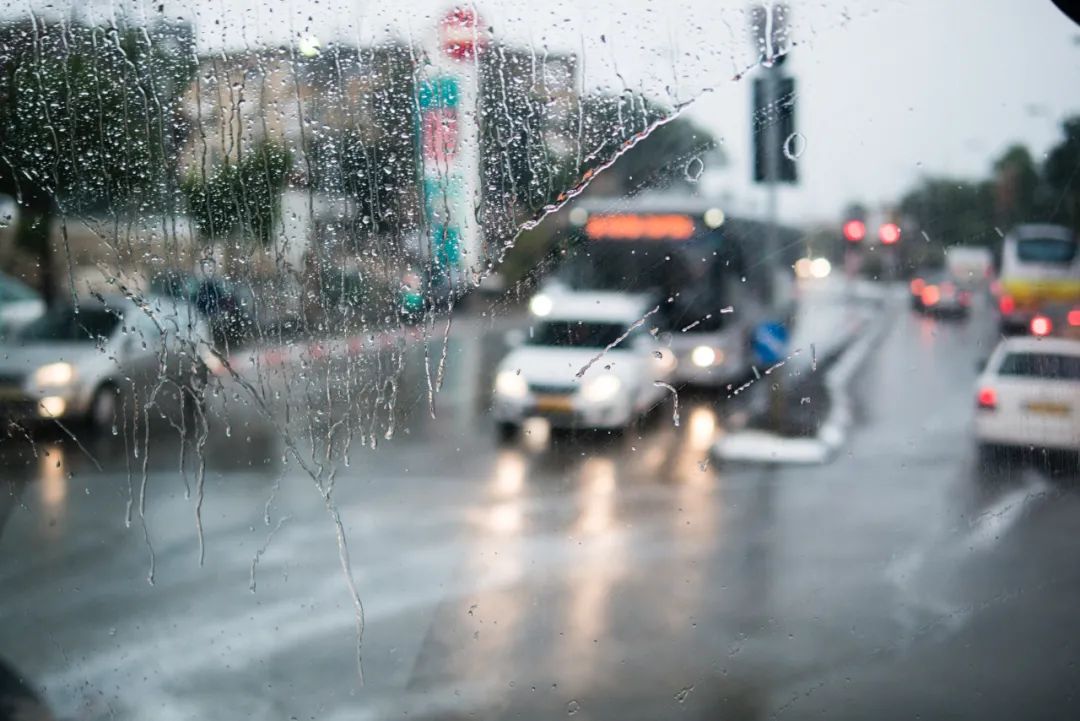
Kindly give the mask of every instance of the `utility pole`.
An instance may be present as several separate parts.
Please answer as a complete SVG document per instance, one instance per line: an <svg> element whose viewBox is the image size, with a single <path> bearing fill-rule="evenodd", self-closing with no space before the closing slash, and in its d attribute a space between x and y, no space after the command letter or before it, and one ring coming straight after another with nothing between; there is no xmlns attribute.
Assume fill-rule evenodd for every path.
<svg viewBox="0 0 1080 721"><path fill-rule="evenodd" d="M762 74L753 82L753 180L764 185L766 200L762 254L766 271L762 277L762 295L767 311L754 332L753 345L758 362L770 367L785 358L790 333L785 324L788 315L787 298L782 298L780 293L783 280L776 267L783 255L779 230L779 184L797 182L796 158L800 149L796 148L794 80L784 74L783 67L786 57L788 8L770 1L751 7L751 26L753 39L761 53ZM777 431L783 427L785 419L783 373L777 373L773 378L774 387L769 389L771 423Z"/></svg>

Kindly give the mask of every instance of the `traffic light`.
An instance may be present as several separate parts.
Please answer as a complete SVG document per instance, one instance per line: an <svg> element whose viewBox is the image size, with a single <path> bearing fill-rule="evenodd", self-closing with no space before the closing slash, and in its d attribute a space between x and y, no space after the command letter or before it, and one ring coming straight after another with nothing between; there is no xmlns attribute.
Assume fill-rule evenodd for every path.
<svg viewBox="0 0 1080 721"><path fill-rule="evenodd" d="M795 105L796 101L795 80L789 77L757 78L753 84L753 111L751 124L753 131L753 180L758 183L773 182L795 184L798 179L796 156L784 150L789 139L796 135ZM776 178L770 178L770 162L775 163ZM771 98L767 83L772 83L776 98Z"/></svg>
<svg viewBox="0 0 1080 721"><path fill-rule="evenodd" d="M848 242L855 243L861 242L865 238L866 232L866 227L863 221L857 219L853 219L846 222L843 227L843 233L844 237Z"/></svg>
<svg viewBox="0 0 1080 721"><path fill-rule="evenodd" d="M889 222L881 225L879 229L879 239L883 245L891 245L895 244L900 240L901 234L901 229L897 224Z"/></svg>

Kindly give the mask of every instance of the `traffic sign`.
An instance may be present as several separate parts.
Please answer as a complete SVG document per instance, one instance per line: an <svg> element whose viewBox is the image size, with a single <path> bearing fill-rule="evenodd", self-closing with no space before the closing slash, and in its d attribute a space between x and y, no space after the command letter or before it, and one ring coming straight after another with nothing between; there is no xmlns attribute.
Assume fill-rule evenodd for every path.
<svg viewBox="0 0 1080 721"><path fill-rule="evenodd" d="M440 22L440 42L443 51L448 57L458 61L472 60L479 49L483 48L486 43L486 34L481 26L481 22L477 14L473 9L466 7L458 7L447 13Z"/></svg>
<svg viewBox="0 0 1080 721"><path fill-rule="evenodd" d="M779 362L786 357L789 339L788 332L784 324L773 322L760 324L755 330L752 337L752 349L759 363L769 366Z"/></svg>

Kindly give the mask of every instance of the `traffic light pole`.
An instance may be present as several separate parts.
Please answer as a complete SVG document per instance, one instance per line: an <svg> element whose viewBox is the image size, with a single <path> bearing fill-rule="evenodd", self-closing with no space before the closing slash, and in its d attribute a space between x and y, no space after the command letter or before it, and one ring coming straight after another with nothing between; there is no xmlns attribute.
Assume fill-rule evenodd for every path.
<svg viewBox="0 0 1080 721"><path fill-rule="evenodd" d="M779 100L780 68L775 64L765 70L763 83L765 107L777 114L764 128L766 211L765 257L771 260L779 256L780 244L778 228L779 218L779 198L778 188L781 172L781 155L785 139L780 137L781 131ZM770 399L769 412L771 423L777 432L782 429L785 420L783 372L775 374L773 384L768 390ZM771 270L766 276L766 297L770 308L775 308L779 304L777 279ZM772 262L767 262L766 267L772 269Z"/></svg>

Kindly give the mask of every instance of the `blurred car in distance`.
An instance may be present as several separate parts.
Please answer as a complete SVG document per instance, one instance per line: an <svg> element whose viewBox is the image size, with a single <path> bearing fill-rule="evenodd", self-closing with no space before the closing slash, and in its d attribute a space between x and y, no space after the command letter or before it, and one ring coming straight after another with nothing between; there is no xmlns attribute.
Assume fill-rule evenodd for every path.
<svg viewBox="0 0 1080 721"><path fill-rule="evenodd" d="M45 305L39 294L21 281L6 274L0 273L0 337L16 332L24 326L39 317L45 311Z"/></svg>
<svg viewBox="0 0 1080 721"><path fill-rule="evenodd" d="M983 453L988 455L1003 448L1033 448L1053 450L1080 450L1080 342L1071 339L1018 337L1003 340L993 352L977 382L976 397L975 435Z"/></svg>
<svg viewBox="0 0 1080 721"><path fill-rule="evenodd" d="M917 311L944 317L964 317L969 312L973 298L973 290L946 271L933 271L912 279L910 285L912 307Z"/></svg>
<svg viewBox="0 0 1080 721"><path fill-rule="evenodd" d="M124 395L135 391L145 403L150 390L167 384L187 391L191 399L196 401L206 380L210 328L191 305L171 298L153 297L140 304L121 296L81 300L77 306L58 306L44 314L6 342L0 362L0 415L5 421L19 423L56 419L86 421L97 431L112 426L121 415Z"/></svg>
<svg viewBox="0 0 1080 721"><path fill-rule="evenodd" d="M611 293L574 293L555 297L547 314L536 320L527 335L509 339L514 347L497 367L494 386L493 411L501 438L510 438L529 417L544 417L556 428L621 430L663 400L671 391L664 387L674 367L674 356L651 333L647 318L649 313L640 296Z"/></svg>

